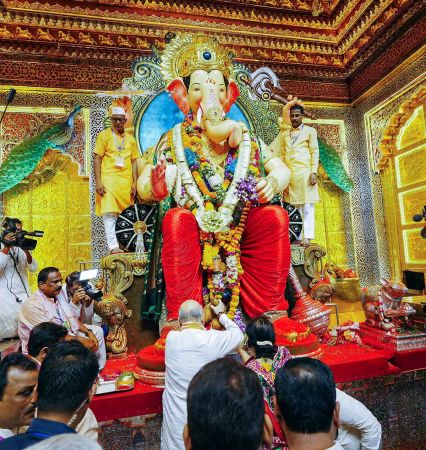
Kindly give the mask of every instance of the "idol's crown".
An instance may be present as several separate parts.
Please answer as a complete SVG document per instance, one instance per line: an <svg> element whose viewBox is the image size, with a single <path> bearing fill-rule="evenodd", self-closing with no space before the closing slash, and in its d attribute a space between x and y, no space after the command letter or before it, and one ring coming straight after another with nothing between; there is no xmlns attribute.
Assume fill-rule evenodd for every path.
<svg viewBox="0 0 426 450"><path fill-rule="evenodd" d="M196 70L204 70L207 72L214 70L219 70L228 80L233 74L232 53L228 50L220 46L219 42L214 38L200 34L195 35L185 34L174 37L166 47L161 57L161 71L167 86L175 78L188 76Z"/></svg>

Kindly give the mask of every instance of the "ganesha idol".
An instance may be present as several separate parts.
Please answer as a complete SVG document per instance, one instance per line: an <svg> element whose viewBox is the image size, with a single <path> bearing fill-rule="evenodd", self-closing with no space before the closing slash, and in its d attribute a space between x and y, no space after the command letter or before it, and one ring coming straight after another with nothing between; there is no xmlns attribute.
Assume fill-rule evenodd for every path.
<svg viewBox="0 0 426 450"><path fill-rule="evenodd" d="M266 313L274 322L278 341L305 354L319 352L317 339L305 326L290 320L286 312L288 305L284 294L290 263L289 222L288 215L282 207L269 205L273 197L285 189L290 181L290 172L279 156L281 152L281 132L269 147L250 132L244 123L228 119L226 114L239 95L239 88L233 79L234 71L231 55L214 40L203 35L175 37L162 54L161 70L169 93L185 115L185 119L162 136L157 146L153 163L146 165L138 181L138 193L144 202L166 202L170 207L162 219L162 263L166 287L167 321L158 340L154 345L141 350L138 356L139 367L160 370L164 368L164 348L166 333L177 326L179 306L187 299L194 299L204 306L206 325L220 329L220 323L212 314L210 305L222 301L227 307L227 315L234 320L241 320L241 309L249 319Z"/></svg>

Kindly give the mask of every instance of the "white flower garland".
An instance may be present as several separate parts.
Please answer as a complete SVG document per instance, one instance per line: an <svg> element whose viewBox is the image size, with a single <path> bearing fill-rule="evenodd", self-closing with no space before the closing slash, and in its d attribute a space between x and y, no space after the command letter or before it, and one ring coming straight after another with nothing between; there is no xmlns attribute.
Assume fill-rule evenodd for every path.
<svg viewBox="0 0 426 450"><path fill-rule="evenodd" d="M187 163L183 147L182 136L182 124L178 124L174 126L172 134L175 154L178 171L178 179L184 187L187 194L197 206L197 210L196 219L201 229L206 232L228 231L233 218L234 211L239 200L238 191L238 186L241 181L246 178L251 156L251 141L249 132L243 133L243 137L239 147L237 163L232 181L227 191L223 202L217 211L205 211L203 197L193 177L190 169ZM180 197L180 189L175 195ZM214 223L213 229L208 225Z"/></svg>

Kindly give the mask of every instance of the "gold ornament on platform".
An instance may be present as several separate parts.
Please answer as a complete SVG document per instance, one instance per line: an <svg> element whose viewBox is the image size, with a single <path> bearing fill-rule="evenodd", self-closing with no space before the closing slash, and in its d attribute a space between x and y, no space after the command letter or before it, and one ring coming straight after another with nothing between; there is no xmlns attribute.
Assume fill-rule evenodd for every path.
<svg viewBox="0 0 426 450"><path fill-rule="evenodd" d="M214 38L200 34L193 35L187 34L182 34L173 38L170 43L166 46L161 58L161 71L167 86L176 78L189 76L196 70L204 70L207 72L214 70L218 70L228 79L233 76L234 72L232 61L232 53L228 50L220 46L218 41Z"/></svg>
<svg viewBox="0 0 426 450"><path fill-rule="evenodd" d="M95 312L104 319L108 326L109 331L105 341L107 350L115 354L123 353L127 351L127 335L125 327L125 321L132 316L132 310L129 310L123 301L111 294L105 294L100 302L95 302Z"/></svg>

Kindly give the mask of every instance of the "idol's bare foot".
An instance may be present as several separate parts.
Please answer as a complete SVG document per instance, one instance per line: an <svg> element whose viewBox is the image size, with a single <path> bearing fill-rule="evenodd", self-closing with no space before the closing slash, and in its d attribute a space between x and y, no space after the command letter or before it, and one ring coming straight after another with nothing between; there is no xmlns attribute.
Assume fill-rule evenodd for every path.
<svg viewBox="0 0 426 450"><path fill-rule="evenodd" d="M308 247L310 244L310 239L304 238L306 239L304 239L300 241L300 245L304 247Z"/></svg>
<svg viewBox="0 0 426 450"><path fill-rule="evenodd" d="M123 253L123 251L118 247L111 249L109 253L112 254L116 254Z"/></svg>

